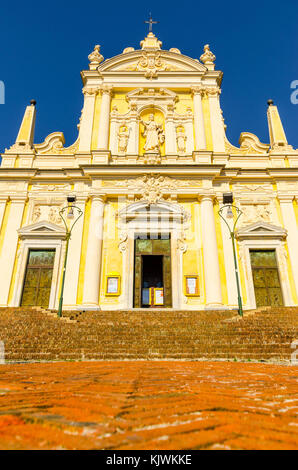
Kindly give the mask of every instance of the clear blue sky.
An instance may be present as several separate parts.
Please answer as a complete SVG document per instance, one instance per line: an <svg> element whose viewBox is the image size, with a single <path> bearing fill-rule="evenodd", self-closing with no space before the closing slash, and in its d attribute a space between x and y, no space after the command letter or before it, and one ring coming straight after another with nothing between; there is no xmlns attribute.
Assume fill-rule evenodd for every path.
<svg viewBox="0 0 298 470"><path fill-rule="evenodd" d="M224 72L221 99L229 139L234 145L238 144L239 135L243 131L255 133L264 143L269 141L266 115L267 99L272 98L278 106L289 142L298 149L298 105L293 105L290 100L290 83L298 78L297 49L298 0L252 0L243 3L238 0L205 2L201 1L176 2L172 1L117 1L105 2L90 0L86 2L62 1L64 0L2 2L0 35L1 41L0 80L4 81L6 88L6 104L0 106L0 151L14 142L26 106L32 98L37 99L37 115L35 143L42 142L49 133L63 130L68 146L77 138L77 125L83 102L80 70L88 68L87 57L96 43L102 45L101 51L106 59L120 53L127 46L137 47L148 31L144 22L151 10L153 18L159 21L154 30L166 49L177 47L185 54L198 59L202 53L204 44L209 43L217 58L216 67Z"/></svg>

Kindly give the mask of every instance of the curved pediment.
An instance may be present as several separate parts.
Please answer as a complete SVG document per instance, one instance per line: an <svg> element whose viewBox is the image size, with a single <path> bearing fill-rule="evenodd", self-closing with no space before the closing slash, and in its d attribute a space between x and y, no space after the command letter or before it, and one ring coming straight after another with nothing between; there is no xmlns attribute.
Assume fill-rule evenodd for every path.
<svg viewBox="0 0 298 470"><path fill-rule="evenodd" d="M164 218L168 220L175 220L181 222L186 221L187 215L183 207L179 204L171 203L161 200L151 203L146 200L142 200L133 203L128 206L124 207L118 214L119 219L123 221L128 221L134 219L146 218L150 217L150 220L154 219L158 219L160 220Z"/></svg>
<svg viewBox="0 0 298 470"><path fill-rule="evenodd" d="M106 60L99 65L98 69L100 73L111 72L146 72L147 69L156 69L157 72L196 72L205 73L207 68L197 60L176 52L161 50L150 51L146 50L134 50L134 51L118 55Z"/></svg>

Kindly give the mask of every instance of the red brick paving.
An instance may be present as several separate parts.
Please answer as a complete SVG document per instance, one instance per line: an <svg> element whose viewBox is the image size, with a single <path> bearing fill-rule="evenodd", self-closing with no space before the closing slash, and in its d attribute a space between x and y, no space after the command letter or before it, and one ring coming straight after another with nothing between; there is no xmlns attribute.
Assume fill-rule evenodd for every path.
<svg viewBox="0 0 298 470"><path fill-rule="evenodd" d="M135 361L131 362L92 362L0 365L0 449L170 449L298 449L298 368L293 366L220 362Z"/></svg>

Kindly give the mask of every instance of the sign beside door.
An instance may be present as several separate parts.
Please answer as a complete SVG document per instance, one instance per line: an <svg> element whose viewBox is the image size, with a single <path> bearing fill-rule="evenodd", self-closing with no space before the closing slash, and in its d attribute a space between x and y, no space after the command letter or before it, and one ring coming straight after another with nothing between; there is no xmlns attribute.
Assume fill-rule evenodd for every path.
<svg viewBox="0 0 298 470"><path fill-rule="evenodd" d="M150 307L161 306L165 305L164 304L164 290L165 289L161 288L149 287L151 288L143 288L142 291L142 305Z"/></svg>
<svg viewBox="0 0 298 470"><path fill-rule="evenodd" d="M107 276L106 285L106 296L119 296L120 294L120 275L118 274L114 274L116 275L109 275Z"/></svg>
<svg viewBox="0 0 298 470"><path fill-rule="evenodd" d="M198 296L200 295L199 290L198 275L186 275L185 278L185 295L188 296Z"/></svg>

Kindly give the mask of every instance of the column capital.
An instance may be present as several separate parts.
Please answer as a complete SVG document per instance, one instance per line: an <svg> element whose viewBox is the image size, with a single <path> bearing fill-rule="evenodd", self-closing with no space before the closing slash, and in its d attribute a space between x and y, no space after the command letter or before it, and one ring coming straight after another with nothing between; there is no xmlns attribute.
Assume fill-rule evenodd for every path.
<svg viewBox="0 0 298 470"><path fill-rule="evenodd" d="M278 199L280 203L290 203L294 200L295 196L291 195L285 193L285 194L278 193L277 196ZM297 196L296 199L297 201Z"/></svg>
<svg viewBox="0 0 298 470"><path fill-rule="evenodd" d="M84 87L82 91L85 96L96 96L98 94L99 90L99 88L97 87L90 88L88 87Z"/></svg>
<svg viewBox="0 0 298 470"><path fill-rule="evenodd" d="M101 94L104 95L109 95L111 97L113 93L113 86L111 85L102 85L99 89Z"/></svg>
<svg viewBox="0 0 298 470"><path fill-rule="evenodd" d="M211 201L213 204L216 200L216 195L214 194L199 194L198 197L199 202L207 201Z"/></svg>
<svg viewBox="0 0 298 470"><path fill-rule="evenodd" d="M11 202L16 203L24 203L26 202L28 198L27 199L27 194L22 194L18 195L10 195L9 197Z"/></svg>
<svg viewBox="0 0 298 470"><path fill-rule="evenodd" d="M102 193L92 192L89 195L91 200L93 201L97 201L103 203L105 203L106 199L106 195Z"/></svg>
<svg viewBox="0 0 298 470"><path fill-rule="evenodd" d="M205 94L212 97L216 97L220 95L221 93L221 89L219 87L215 86L213 87L208 87L204 89Z"/></svg>
<svg viewBox="0 0 298 470"><path fill-rule="evenodd" d="M191 94L194 95L201 95L204 90L204 89L201 84L197 84L199 85L191 86Z"/></svg>
<svg viewBox="0 0 298 470"><path fill-rule="evenodd" d="M76 195L76 201L74 205L77 203L81 204L86 202L88 198L88 195Z"/></svg>

